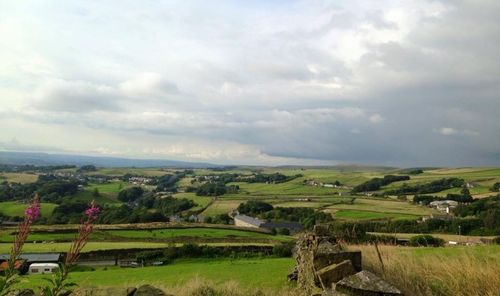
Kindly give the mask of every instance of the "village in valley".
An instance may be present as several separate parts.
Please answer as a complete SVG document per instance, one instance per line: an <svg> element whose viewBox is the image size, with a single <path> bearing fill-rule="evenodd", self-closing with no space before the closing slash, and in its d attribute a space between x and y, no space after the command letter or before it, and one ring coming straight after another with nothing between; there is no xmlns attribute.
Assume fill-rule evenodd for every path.
<svg viewBox="0 0 500 296"><path fill-rule="evenodd" d="M81 271L73 273L75 277L99 283L99 274L110 268L148 270L159 276L163 270L175 270L187 264L200 264L207 260L224 260L235 255L242 263L252 259L256 264L277 265L270 269L270 288L286 284L293 260L295 241L318 225L327 225L331 235L353 246L375 242L404 247L408 254L423 246L432 249L455 249L457 253L497 252L498 220L488 217L498 211L500 172L497 168L472 168L454 169L440 168L418 169L402 169L386 167L341 167L321 168L307 167L285 168L256 167L178 168L107 168L90 165L40 166L2 165L0 207L1 222L0 237L0 269L7 270L8 253L16 228L22 221L25 208L35 192L40 197L41 215L36 222L15 265L24 279L36 278L55 273L65 260L67 246L73 239L81 219L81 211L93 200L101 209L93 231L75 264ZM129 283L140 282L142 277L130 274ZM218 270L208 277L218 277ZM192 258L186 264L183 258Z"/></svg>
<svg viewBox="0 0 500 296"><path fill-rule="evenodd" d="M360 0L100 1L0 0L0 296L456 296L500 296L500 0L418 0L414 1Z"/></svg>

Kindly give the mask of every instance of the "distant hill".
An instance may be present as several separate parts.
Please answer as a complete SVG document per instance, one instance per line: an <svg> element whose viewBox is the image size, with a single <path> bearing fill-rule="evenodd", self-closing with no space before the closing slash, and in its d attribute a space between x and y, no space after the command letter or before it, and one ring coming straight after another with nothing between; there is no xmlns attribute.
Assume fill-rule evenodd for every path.
<svg viewBox="0 0 500 296"><path fill-rule="evenodd" d="M52 165L75 165L79 166L86 165L94 165L100 167L165 167L188 168L207 168L222 167L217 165L206 163L187 162L170 160L152 159L134 159L114 157L87 156L81 155L54 154L44 153L21 152L0 151L0 164L27 165L35 165L39 166Z"/></svg>

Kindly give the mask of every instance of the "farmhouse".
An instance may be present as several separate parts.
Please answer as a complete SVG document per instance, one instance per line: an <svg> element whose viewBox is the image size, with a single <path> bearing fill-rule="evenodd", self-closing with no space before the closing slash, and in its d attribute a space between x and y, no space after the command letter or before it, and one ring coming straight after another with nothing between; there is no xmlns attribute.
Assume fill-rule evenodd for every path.
<svg viewBox="0 0 500 296"><path fill-rule="evenodd" d="M233 217L235 225L236 226L242 227L257 228L269 230L276 229L286 229L290 230L290 232L294 233L303 230L303 226L299 223L295 222L281 221L265 221L255 218L248 216L239 214Z"/></svg>
<svg viewBox="0 0 500 296"><path fill-rule="evenodd" d="M14 269L17 270L22 271L24 268L25 270L25 261L23 260L16 260L14 264ZM0 274L4 273L4 271L8 269L8 263L9 262L5 261L1 263L0 264Z"/></svg>
<svg viewBox="0 0 500 296"><path fill-rule="evenodd" d="M37 263L58 263L62 262L63 256L61 253L24 253L19 256L18 259L26 261L28 264ZM4 262L8 260L10 256L9 254L0 254L0 263Z"/></svg>
<svg viewBox="0 0 500 296"><path fill-rule="evenodd" d="M434 201L429 204L430 207L435 208L440 211L445 212L448 214L452 212L452 211L458 204L458 202L451 200L441 200L439 201Z"/></svg>
<svg viewBox="0 0 500 296"><path fill-rule="evenodd" d="M237 214L237 215L233 217L235 226L241 227L258 228L265 222L256 218L254 218L249 216Z"/></svg>

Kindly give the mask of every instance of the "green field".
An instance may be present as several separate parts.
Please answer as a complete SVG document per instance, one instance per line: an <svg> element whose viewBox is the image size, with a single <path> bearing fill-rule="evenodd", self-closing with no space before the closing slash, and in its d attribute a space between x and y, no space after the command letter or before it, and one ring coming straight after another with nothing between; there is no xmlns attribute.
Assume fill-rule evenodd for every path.
<svg viewBox="0 0 500 296"><path fill-rule="evenodd" d="M291 240L290 236L273 235L261 232L250 231L234 229L214 228L166 228L162 229L138 230L95 230L91 237L91 241L114 242L147 241L145 242L171 242L175 243L194 242L223 242L232 243L244 242L273 243ZM75 236L77 230L68 232L34 232L29 235L28 242L70 242ZM1 230L0 233L0 242L12 242L13 238L12 231Z"/></svg>
<svg viewBox="0 0 500 296"><path fill-rule="evenodd" d="M82 252L87 252L105 250L143 249L150 249L165 248L173 246L180 246L184 243L148 242L137 241L135 242L89 242L84 248ZM22 252L31 253L60 252L66 253L72 244L70 242L58 243L52 243L49 242L45 243L26 243ZM212 243L201 243L198 245L219 246L272 246L272 243L249 243L227 242L216 242ZM12 245L11 243L0 243L0 253L5 254L10 252Z"/></svg>
<svg viewBox="0 0 500 296"><path fill-rule="evenodd" d="M136 269L113 267L106 270L101 269L89 272L75 272L70 274L70 280L78 283L80 287L101 287L105 286L122 287L138 286L145 283L163 287L171 287L183 284L197 277L210 280L217 284L221 284L228 281L236 281L244 288L255 288L257 283L260 288L278 289L287 285L286 276L294 265L294 260L290 258L263 258L261 259L237 259L233 260L223 259L204 259L180 261L170 265L156 267L134 268ZM45 279L50 277L45 275L22 276L19 286L24 287L35 288L46 284Z"/></svg>
<svg viewBox="0 0 500 296"><path fill-rule="evenodd" d="M430 208L409 203L410 202L386 199L364 198L356 198L353 203L344 203L332 205L325 208L323 211L334 214L334 217L342 219L357 220L382 219L416 219L422 216L427 216L438 212Z"/></svg>
<svg viewBox="0 0 500 296"><path fill-rule="evenodd" d="M81 191L68 198L75 201L81 201L90 203L90 202L94 200L97 204L102 205L100 206L107 204L121 204L121 202L120 201L116 199L116 193L115 195L108 193L100 193L98 196L94 196L93 192L86 189L85 191Z"/></svg>
<svg viewBox="0 0 500 296"><path fill-rule="evenodd" d="M15 183L19 183L23 184L28 183L32 183L37 181L38 177L36 174L28 173L0 173L0 181L6 181Z"/></svg>
<svg viewBox="0 0 500 296"><path fill-rule="evenodd" d="M120 192L122 190L126 188L131 186L131 184L127 182L121 181L116 181L118 182L106 183L98 184L94 183L90 183L88 187L86 188L90 191L94 191L94 189L98 189L99 193L112 193L116 194Z"/></svg>
<svg viewBox="0 0 500 296"><path fill-rule="evenodd" d="M215 201L214 201L206 210L202 212L202 215L206 217L213 216L221 214L226 214L235 209L239 206L240 203L245 202L241 200L233 200L219 199Z"/></svg>
<svg viewBox="0 0 500 296"><path fill-rule="evenodd" d="M418 216L410 215L409 214L391 213L376 212L368 211L344 210L339 210L334 214L334 218L350 220L368 220L391 219L395 219L399 220L406 219L413 220L419 217Z"/></svg>
<svg viewBox="0 0 500 296"><path fill-rule="evenodd" d="M213 198L208 196L198 196L194 193L190 192L188 193L178 193L174 194L174 197L180 199L185 198L193 201L193 202L197 205L189 210L191 211L197 211L205 209L208 205L212 202Z"/></svg>
<svg viewBox="0 0 500 296"><path fill-rule="evenodd" d="M21 217L24 216L25 208L26 210L27 205L23 203L12 201L8 201L10 202L0 202L0 212L1 214L13 217L17 216ZM42 217L49 217L51 216L54 209L57 205L56 204L48 203L41 203L41 213Z"/></svg>

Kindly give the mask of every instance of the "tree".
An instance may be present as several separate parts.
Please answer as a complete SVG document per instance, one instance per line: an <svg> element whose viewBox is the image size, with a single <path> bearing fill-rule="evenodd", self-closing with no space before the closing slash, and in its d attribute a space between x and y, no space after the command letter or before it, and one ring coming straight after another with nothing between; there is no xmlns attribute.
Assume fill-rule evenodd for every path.
<svg viewBox="0 0 500 296"><path fill-rule="evenodd" d="M99 197L100 195L98 188L96 188L98 187L94 188L93 192L93 196L95 197Z"/></svg>
<svg viewBox="0 0 500 296"><path fill-rule="evenodd" d="M140 187L132 187L123 190L119 192L118 197L119 200L125 202L131 202L135 201L140 198L143 194L144 192L142 188Z"/></svg>
<svg viewBox="0 0 500 296"><path fill-rule="evenodd" d="M469 190L466 184L465 183L462 187L461 193L464 197L469 198L467 197L471 197L470 191Z"/></svg>
<svg viewBox="0 0 500 296"><path fill-rule="evenodd" d="M265 202L260 201L256 200L251 200L241 204L237 208L239 212L243 214L256 215L267 212L273 210L273 206L272 205Z"/></svg>

